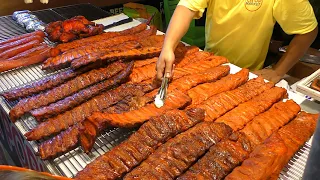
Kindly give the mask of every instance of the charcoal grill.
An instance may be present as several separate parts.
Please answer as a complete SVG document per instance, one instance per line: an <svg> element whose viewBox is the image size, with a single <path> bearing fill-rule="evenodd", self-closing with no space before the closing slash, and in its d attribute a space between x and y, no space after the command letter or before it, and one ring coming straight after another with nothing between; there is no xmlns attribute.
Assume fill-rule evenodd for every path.
<svg viewBox="0 0 320 180"><path fill-rule="evenodd" d="M89 155L84 153L79 147L53 160L45 160L43 162L49 172L57 175L61 175L72 178L88 164L101 155L113 148L127 138L135 130L131 129L111 128L100 135L96 141L92 151ZM8 91L20 87L56 73L58 72L45 72L41 70L40 65L32 65L32 66L16 69L0 73L0 92ZM311 139L299 150L283 170L280 175L279 179L291 179L298 180L302 177L311 145ZM4 24L9 28L2 28L5 26L0 26L0 39L6 39L12 36L26 33L26 31L12 21L10 17L0 17L0 25ZM29 115L24 116L14 123L22 135L23 134L29 131L37 125L35 118ZM9 102L2 97L0 99L0 104L7 115L12 107L17 103L17 101ZM31 141L30 144L35 152L38 152L38 146L43 141ZM240 70L238 66L230 65L232 74ZM54 14L51 18L57 17L61 18L61 16ZM249 78L255 78L252 73ZM42 12L38 12L38 14L46 14Z"/></svg>

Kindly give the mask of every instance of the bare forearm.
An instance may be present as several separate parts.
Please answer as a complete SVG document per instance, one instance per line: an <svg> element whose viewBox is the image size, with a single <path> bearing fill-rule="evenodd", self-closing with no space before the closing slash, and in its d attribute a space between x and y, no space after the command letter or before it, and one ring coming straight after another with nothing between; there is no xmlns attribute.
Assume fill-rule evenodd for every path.
<svg viewBox="0 0 320 180"><path fill-rule="evenodd" d="M195 14L195 12L190 10L187 8L183 6L177 6L177 7L170 21L166 34L165 42L164 43L164 47L165 49L168 48L172 50L174 50L180 41L183 36L185 35L189 28L191 22Z"/></svg>
<svg viewBox="0 0 320 180"><path fill-rule="evenodd" d="M282 77L284 75L293 67L306 52L315 39L317 35L318 31L318 28L317 28L309 33L301 35L296 35L291 42L288 48L286 53L284 54L280 60L274 67L274 69L278 75Z"/></svg>

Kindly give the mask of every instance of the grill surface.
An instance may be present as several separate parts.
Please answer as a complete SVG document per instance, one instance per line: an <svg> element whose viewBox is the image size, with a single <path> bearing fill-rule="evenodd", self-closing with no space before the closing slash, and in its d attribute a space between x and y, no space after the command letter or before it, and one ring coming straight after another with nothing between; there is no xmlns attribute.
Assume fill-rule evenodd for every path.
<svg viewBox="0 0 320 180"><path fill-rule="evenodd" d="M135 130L129 129L112 128L105 131L96 141L91 154L87 155L79 148L69 152L53 160L48 160L43 162L52 173L69 177L73 177L89 163L99 156L113 148L127 138ZM0 93L6 91L17 88L51 75L58 72L45 72L41 70L40 65L32 65L32 66L20 68L0 73ZM301 179L307 159L310 149L311 141L310 139L291 160L281 173L279 179ZM26 31L12 20L10 16L5 17L0 17L0 40L8 39L10 37L26 33ZM54 12L50 10L43 10L34 12L39 18L45 22L49 22L53 20L61 20L65 17L69 18L79 14L70 15L69 12L76 11L75 9L80 9L78 4L74 10L71 6L60 8ZM37 122L32 116L26 115L16 122L15 124L22 134L26 133L36 126L37 126ZM8 102L2 96L0 99L0 106L1 104L8 114L10 110L17 102ZM38 145L43 141L32 141L30 143L36 153L38 150ZM79 12L90 20L102 18L93 15L91 19L86 15L84 10ZM238 72L239 68L230 64L231 69L231 73ZM67 13L62 13L63 10ZM63 15L59 15L60 12Z"/></svg>

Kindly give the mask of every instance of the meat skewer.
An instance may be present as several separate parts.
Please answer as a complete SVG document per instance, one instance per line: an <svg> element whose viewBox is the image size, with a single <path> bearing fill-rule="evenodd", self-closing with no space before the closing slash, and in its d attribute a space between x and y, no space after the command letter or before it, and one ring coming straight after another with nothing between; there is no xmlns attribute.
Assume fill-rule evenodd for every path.
<svg viewBox="0 0 320 180"><path fill-rule="evenodd" d="M82 74L67 82L59 86L44 93L28 98L19 101L17 105L12 108L9 114L12 121L14 121L26 113L32 110L49 104L55 102L68 96L78 91L91 85L99 82L105 79L107 79L113 76L125 68L125 64L116 62L104 68L101 68L96 70L92 70L86 73Z"/></svg>
<svg viewBox="0 0 320 180"><path fill-rule="evenodd" d="M124 84L119 87L109 91L97 96L78 106L69 111L64 112L64 113L57 116L49 119L45 122L41 123L40 125L29 132L25 134L28 140L38 140L51 135L59 132L66 129L70 126L76 123L84 120L94 112L103 110L120 101L126 97L132 95L140 95L144 92L155 88L151 86L141 85L142 86L134 85Z"/></svg>
<svg viewBox="0 0 320 180"><path fill-rule="evenodd" d="M239 179L244 180L248 179L252 180L265 179L277 179L281 171L291 158L298 150L311 136L315 130L318 115L308 114L310 113L301 112L295 119L275 133L261 145L257 146L251 154L249 158L242 163L242 165L234 169L225 179L228 180L235 180Z"/></svg>
<svg viewBox="0 0 320 180"><path fill-rule="evenodd" d="M129 50L120 52L112 52L108 54L102 56L98 55L90 55L86 56L83 58L76 59L71 62L71 66L73 69L77 69L81 67L92 63L96 63L101 64L110 62L122 59L123 60L128 60L145 59L152 58L160 55L161 49L162 48L145 47L147 48L142 48Z"/></svg>
<svg viewBox="0 0 320 180"><path fill-rule="evenodd" d="M78 173L75 179L88 179L92 178L101 179L117 179L119 178L136 166L152 153L158 147L169 139L180 133L185 131L204 119L204 112L200 109L189 109L191 110L183 111L175 110L169 111L160 116L152 117L149 121L144 124L124 142L103 155L91 163L83 170ZM116 166L111 166L116 164Z"/></svg>
<svg viewBox="0 0 320 180"><path fill-rule="evenodd" d="M205 120L208 121L213 121L238 105L251 99L257 95L273 87L275 85L272 83L265 83L263 79L264 78L259 77L257 78L249 81L243 85L233 90L221 93L213 96L206 101L199 105L195 107L203 108L206 112L206 116Z"/></svg>
<svg viewBox="0 0 320 180"><path fill-rule="evenodd" d="M202 122L194 127L182 133L171 139L161 146L143 162L137 167L127 174L124 178L125 180L132 179L155 179L159 178L166 179L173 179L178 176L192 164L199 157L206 152L209 147L217 143L224 138L231 134L232 131L230 127L222 123Z"/></svg>
<svg viewBox="0 0 320 180"><path fill-rule="evenodd" d="M186 179L222 179L244 160L245 160L256 146L252 142L249 137L253 134L258 134L266 128L264 127L269 127L268 131L265 132L264 135L260 136L261 140L261 143L266 139L274 132L283 126L296 116L300 110L299 105L292 101L288 101L286 102L280 102L271 107L271 109L259 115L252 120L250 124L246 126L243 130L232 135L227 139L210 148L209 152L205 154L202 158L180 177L178 178L179 180ZM233 123L237 122L236 116L240 115L234 111L233 114ZM242 126L244 126L245 121L240 121ZM255 106L255 110L259 110L259 106ZM253 125L256 128L252 128ZM253 107L247 106L249 108ZM236 129L232 129L235 131Z"/></svg>
<svg viewBox="0 0 320 180"><path fill-rule="evenodd" d="M133 62L132 62L130 63L129 63L125 70L117 75L98 84L92 86L86 89L84 89L66 98L51 104L31 111L31 115L32 115L39 121L43 120L43 119L51 117L55 115L60 114L80 104L97 95L114 87L115 87L121 83L125 82L124 81L129 75L133 67Z"/></svg>

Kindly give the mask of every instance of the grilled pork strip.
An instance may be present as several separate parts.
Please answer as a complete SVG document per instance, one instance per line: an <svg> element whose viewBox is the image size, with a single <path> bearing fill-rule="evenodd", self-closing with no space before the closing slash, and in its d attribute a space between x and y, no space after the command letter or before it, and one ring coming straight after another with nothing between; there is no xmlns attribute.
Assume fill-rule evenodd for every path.
<svg viewBox="0 0 320 180"><path fill-rule="evenodd" d="M32 97L23 99L19 101L19 103L15 106L11 110L9 114L12 121L14 121L26 113L32 110L49 104L55 102L91 85L95 84L111 77L118 73L125 68L125 64L117 62L112 64L111 64L104 68L96 69L90 71L80 75L71 80L70 80L63 84L48 91Z"/></svg>
<svg viewBox="0 0 320 180"><path fill-rule="evenodd" d="M63 43L56 46L52 51L55 52L59 52L57 53L52 53L56 55L57 55L60 53L68 51L72 49L75 49L83 46L92 44L92 43L104 41L118 36L135 34L140 32L146 29L148 25L144 24L140 24L140 25L134 27L123 31L117 32L111 32L103 33L99 35L94 36L78 40L73 41L68 43Z"/></svg>
<svg viewBox="0 0 320 180"><path fill-rule="evenodd" d="M160 53L162 48L146 47L141 47L143 48L129 50L120 52L112 52L108 54L103 55L97 54L85 56L82 58L76 59L71 62L71 66L73 69L77 69L83 66L93 63L103 64L114 61L119 60L129 60L146 59L155 57L160 55Z"/></svg>
<svg viewBox="0 0 320 180"><path fill-rule="evenodd" d="M158 108L152 103L153 104L148 104L136 110L131 111L120 114L110 114L98 112L93 113L90 117L87 118L88 120L98 124L101 124L106 123L112 126L119 127L134 127L148 120L150 117L159 115L166 111L173 109L182 108L189 104L191 100L188 96L181 92L177 90L174 90L168 94L164 106L160 108Z"/></svg>
<svg viewBox="0 0 320 180"><path fill-rule="evenodd" d="M233 90L221 93L213 96L199 105L195 106L206 110L206 116L205 120L208 121L213 121L238 105L251 99L257 95L273 87L275 85L272 83L265 83L263 79L264 78L259 77L257 78L249 81L243 85Z"/></svg>
<svg viewBox="0 0 320 180"><path fill-rule="evenodd" d="M103 44L95 44L88 46L81 47L76 49L73 49L55 57L48 58L42 65L42 69L47 70L52 70L64 68L65 68L71 65L69 64L75 59L81 58L81 57L93 54L102 54L121 51L128 50L140 47L140 44L136 41L134 40L138 39L134 36L121 36L121 39L120 37L111 39L108 40L103 42Z"/></svg>
<svg viewBox="0 0 320 180"><path fill-rule="evenodd" d="M127 65L126 69L117 75L113 77L95 85L91 86L76 93L66 98L51 104L49 106L45 106L31 111L31 114L39 121L62 113L73 108L74 107L101 93L117 86L122 83L127 79L131 72L133 67L133 62L132 62Z"/></svg>
<svg viewBox="0 0 320 180"><path fill-rule="evenodd" d="M195 107L208 99L213 96L222 92L229 91L234 89L243 84L248 80L249 74L249 70L247 69L242 69L242 70L235 74L231 74L223 78L219 81L215 82L202 84L197 86L198 87L193 88L188 91L188 95L192 98L192 102L191 106ZM261 81L262 83L262 78Z"/></svg>
<svg viewBox="0 0 320 180"><path fill-rule="evenodd" d="M123 179L173 179L178 176L191 166L193 162L194 162L203 154L213 145L217 143L224 138L230 135L233 129L222 123L204 122L198 124L192 128L182 133L171 139L161 146L143 162L137 167L127 174Z"/></svg>
<svg viewBox="0 0 320 180"><path fill-rule="evenodd" d="M256 146L256 144L249 138L254 134L260 134L261 143L273 133L283 126L295 117L301 109L294 101L288 101L286 102L280 102L275 104L267 111L257 116L242 130L234 134L227 139L216 145L211 147L208 153L207 153L184 174L179 179L222 179L236 167L242 163L249 155ZM239 115L238 111L233 111L233 117L226 115L221 118L229 117L232 122L236 123L240 126L244 126L247 121L243 121L243 118L252 116L248 114ZM247 106L253 113L260 109L264 102L260 101L261 104L256 106ZM264 133L260 133L267 127L269 128ZM265 95L269 91L270 93L272 89L265 91ZM258 102L259 96L256 99ZM236 118L238 115L239 119ZM234 131L238 129L233 129Z"/></svg>
<svg viewBox="0 0 320 180"><path fill-rule="evenodd" d="M94 112L99 111L103 111L103 109L107 108L123 99L128 96L138 95L140 96L144 94L144 92L149 91L150 89L154 90L154 87L146 85L139 85L123 84L117 88L110 90L87 101L69 111L67 111L55 117L49 119L45 122L42 123L38 126L29 132L25 134L28 140L39 140L45 137L58 133L63 130L67 129L68 127L73 125L84 120Z"/></svg>
<svg viewBox="0 0 320 180"><path fill-rule="evenodd" d="M297 117L288 124L280 129L277 134L275 133L261 145L257 146L251 154L249 158L242 163L242 165L234 169L225 179L228 180L235 180L239 179L244 180L248 179L252 180L265 179L278 179L279 175L281 171L291 158L299 149L311 136L315 130L316 126L317 119L317 115L301 112Z"/></svg>
<svg viewBox="0 0 320 180"><path fill-rule="evenodd" d="M99 179L117 179L122 177L127 172L138 165L152 153L162 144L176 135L190 128L204 119L204 111L200 109L190 109L186 111L174 110L165 112L163 115L150 118L150 120L145 123L125 141L100 157L91 163L82 171L77 174L76 179L88 179L92 178ZM222 128L219 132L224 132Z"/></svg>

